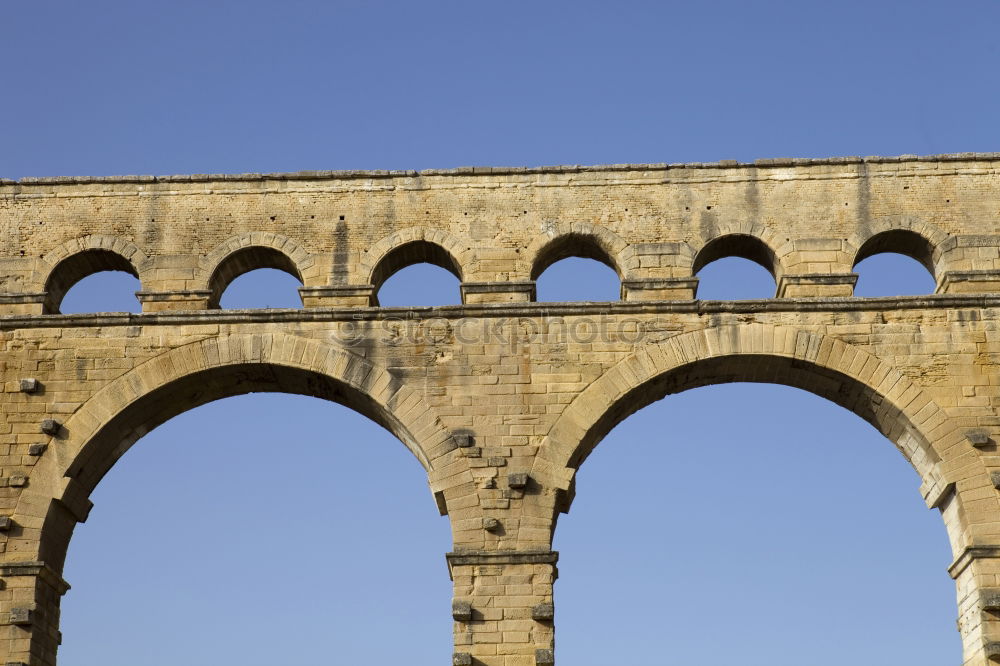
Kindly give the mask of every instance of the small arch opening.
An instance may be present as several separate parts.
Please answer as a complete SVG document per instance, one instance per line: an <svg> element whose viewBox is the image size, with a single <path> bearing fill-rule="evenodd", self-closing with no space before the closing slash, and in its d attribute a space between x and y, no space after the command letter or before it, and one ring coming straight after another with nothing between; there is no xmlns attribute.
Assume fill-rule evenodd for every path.
<svg viewBox="0 0 1000 666"><path fill-rule="evenodd" d="M462 304L460 282L452 272L433 264L423 262L408 266L400 270L384 281L376 296L377 305L387 307L458 305Z"/></svg>
<svg viewBox="0 0 1000 666"><path fill-rule="evenodd" d="M855 259L854 272L859 275L854 293L858 297L879 297L930 294L936 289L934 248L926 238L910 230L892 230L875 235L861 246Z"/></svg>
<svg viewBox="0 0 1000 666"><path fill-rule="evenodd" d="M249 271L234 279L226 288L220 298L220 309L246 309L301 308L303 304L297 288L302 286L301 281L284 271L267 268Z"/></svg>
<svg viewBox="0 0 1000 666"><path fill-rule="evenodd" d="M537 281L537 302L598 302L619 300L621 291L621 274L614 260L597 239L590 235L571 233L554 238L539 251L532 265L531 279Z"/></svg>
<svg viewBox="0 0 1000 666"><path fill-rule="evenodd" d="M73 255L63 260L52 270L46 283L46 299L42 309L46 314L108 312L139 312L141 308L135 293L141 289L137 270L128 260L115 252L103 249L91 249Z"/></svg>
<svg viewBox="0 0 1000 666"><path fill-rule="evenodd" d="M301 307L302 303L296 289L304 283L300 272L291 258L279 251L270 247L254 246L241 249L227 256L216 268L209 282L210 297L209 307L213 309L226 308L278 308Z"/></svg>
<svg viewBox="0 0 1000 666"><path fill-rule="evenodd" d="M556 237L546 244L538 253L533 262L531 273L531 280L537 280L552 264L571 257L594 260L605 265L621 277L619 269L607 250L593 236L576 233L570 233Z"/></svg>
<svg viewBox="0 0 1000 666"><path fill-rule="evenodd" d="M141 312L141 305L136 295L141 288L138 278L124 271L100 271L84 278L72 286L63 298L58 310L61 314L76 314L106 312L120 312L137 313Z"/></svg>
<svg viewBox="0 0 1000 666"><path fill-rule="evenodd" d="M420 240L406 243L393 249L378 262L371 275L371 283L374 287L373 305L391 307L453 305L461 304L461 290L462 270L456 259L441 246L431 242Z"/></svg>
<svg viewBox="0 0 1000 666"><path fill-rule="evenodd" d="M616 272L603 262L593 259L577 257L568 257L551 264L537 280L537 302L594 302L615 301L620 299L621 284Z"/></svg>
<svg viewBox="0 0 1000 666"><path fill-rule="evenodd" d="M778 263L774 251L758 238L743 234L733 234L714 239L706 244L694 259L693 272L699 279L697 297L706 300L743 300L773 298L777 290L776 280Z"/></svg>

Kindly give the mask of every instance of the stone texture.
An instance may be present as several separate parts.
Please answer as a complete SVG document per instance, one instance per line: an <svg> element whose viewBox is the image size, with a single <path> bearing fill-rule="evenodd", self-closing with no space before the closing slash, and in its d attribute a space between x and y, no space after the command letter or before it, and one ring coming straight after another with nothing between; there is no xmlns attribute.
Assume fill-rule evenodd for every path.
<svg viewBox="0 0 1000 666"><path fill-rule="evenodd" d="M1000 155L965 154L924 158L848 158L689 165L634 165L409 172L317 172L263 175L45 179L0 182L0 341L4 387L0 424L0 511L14 527L0 534L0 618L12 619L30 607L30 622L0 633L0 662L55 666L60 596L69 588L60 576L73 525L86 518L95 484L141 432L202 403L241 392L266 390L334 397L391 429L424 467L435 504L451 521L454 551L447 556L455 597L476 609L474 620L454 624L455 663L515 666L551 662L555 626L535 616L552 605L557 555L550 550L558 517L573 503L575 472L607 431L625 415L671 392L727 381L770 381L800 387L849 408L882 432L917 470L925 503L941 514L953 548L958 620L966 666L984 666L1000 644L1000 617L990 600L1000 578L999 463L995 442L1000 430ZM549 264L570 255L603 260L622 278L622 301L611 303L535 303L534 281ZM885 249L902 251L924 263L937 279L936 294L884 299L853 298L854 264ZM378 287L398 269L423 260L445 267L463 282L461 307L377 308ZM765 264L780 285L775 298L746 302L696 301L698 267L723 256L743 256ZM57 315L62 296L77 280L103 269L127 270L140 278L143 314ZM222 289L242 272L262 267L282 269L302 280L303 311L225 311L216 309ZM23 391L24 378L35 379L39 390Z"/></svg>

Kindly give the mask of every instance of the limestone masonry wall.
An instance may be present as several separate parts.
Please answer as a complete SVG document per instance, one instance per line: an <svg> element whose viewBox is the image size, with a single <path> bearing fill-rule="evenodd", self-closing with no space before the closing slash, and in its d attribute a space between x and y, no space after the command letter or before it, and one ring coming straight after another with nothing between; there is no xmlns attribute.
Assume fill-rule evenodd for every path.
<svg viewBox="0 0 1000 666"><path fill-rule="evenodd" d="M345 403L393 431L424 466L437 507L451 519L454 546L447 559L454 586L455 665L514 666L555 663L553 588L558 556L550 549L557 518L573 502L575 471L607 432L625 416L671 392L728 381L765 381L802 387L850 409L879 429L913 465L926 504L941 513L953 547L958 619L967 666L1000 661L1000 371L1000 155L965 154L931 157L764 161L753 164L671 165L80 179L0 180L0 343L3 347L0 447L0 662L48 666L57 663L59 599L68 587L60 575L74 525L88 517L90 493L115 461L149 429L187 409L221 397L263 389L302 393ZM614 303L534 303L534 281L547 265L567 256L595 257L613 267L622 279L622 300ZM884 250L904 252L925 264L937 280L935 295L872 299L852 297L857 261ZM424 260L446 267L462 280L463 306L406 309L377 307L379 285L401 268ZM59 315L61 298L80 278L103 269L127 270L141 279L143 314ZM697 270L714 259L736 255L763 263L778 279L775 299L735 302L697 301ZM219 310L219 296L236 276L262 266L283 269L302 280L303 310Z"/></svg>

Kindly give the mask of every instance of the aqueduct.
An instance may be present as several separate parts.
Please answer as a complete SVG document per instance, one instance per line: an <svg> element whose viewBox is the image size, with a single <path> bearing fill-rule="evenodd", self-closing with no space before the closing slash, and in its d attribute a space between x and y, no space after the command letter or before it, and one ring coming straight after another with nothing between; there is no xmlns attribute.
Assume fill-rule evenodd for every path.
<svg viewBox="0 0 1000 666"><path fill-rule="evenodd" d="M982 666L1000 660L1000 387L1000 154L959 154L946 156L536 168L478 168L414 172L319 172L261 175L0 180L0 338L4 348L0 467L0 654L7 665L56 665L63 562L75 524L87 518L92 490L119 457L146 431L185 410L219 397L273 389L326 398L356 409L393 432L424 466L436 504L452 521L454 665L515 666L555 663L552 590L558 556L550 549L557 520L575 498L574 473L606 433L626 415L670 393L701 385L735 381L774 382L806 389L854 411L884 433L915 468L927 506L941 512L951 543L965 665ZM620 302L536 304L534 281L546 266L569 255L593 258L610 265L622 279ZM922 297L854 298L855 263L883 250L904 253L922 262L936 278L936 293ZM419 261L440 265L461 279L461 306L404 309L378 307L378 288L392 273ZM763 264L778 281L775 298L742 302L697 301L697 272L706 262L737 255ZM142 313L59 314L62 297L80 279L100 270L125 270L141 280ZM281 269L301 279L302 310L219 310L219 296L233 278L260 266Z"/></svg>

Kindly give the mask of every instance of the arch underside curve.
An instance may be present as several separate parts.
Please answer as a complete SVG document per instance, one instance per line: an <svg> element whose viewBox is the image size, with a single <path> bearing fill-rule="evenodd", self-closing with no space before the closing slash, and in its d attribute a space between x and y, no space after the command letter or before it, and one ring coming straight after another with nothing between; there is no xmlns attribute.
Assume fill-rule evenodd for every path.
<svg viewBox="0 0 1000 666"><path fill-rule="evenodd" d="M578 395L560 416L541 445L535 464L536 474L571 492L575 471L611 429L634 412L670 394L702 386L732 382L758 382L790 385L824 397L865 419L891 440L922 478L921 492L928 501L942 492L946 484L939 469L940 452L958 442L962 436L932 399L906 376L865 351L834 338L798 329L757 323L704 329L679 335L661 343L646 345L610 369Z"/></svg>
<svg viewBox="0 0 1000 666"><path fill-rule="evenodd" d="M728 234L714 238L708 242L698 251L692 263L692 274L696 275L706 266L717 260L732 257L737 257L749 260L765 268L776 280L782 273L781 264L774 250L766 243L757 237L746 234Z"/></svg>
<svg viewBox="0 0 1000 666"><path fill-rule="evenodd" d="M924 219L906 216L891 216L874 221L864 234L854 233L848 239L848 247L853 248L855 265L866 258L878 253L887 252L899 253L913 258L919 262L936 278L947 269L945 258L945 250L954 239L936 225Z"/></svg>
<svg viewBox="0 0 1000 666"><path fill-rule="evenodd" d="M63 299L69 290L81 280L93 274L104 271L119 271L127 273L139 279L141 286L149 260L134 244L120 237L107 235L89 235L62 244L44 256L42 264L46 267L44 274L38 277L45 296L43 307L45 313L58 313Z"/></svg>
<svg viewBox="0 0 1000 666"><path fill-rule="evenodd" d="M227 239L201 259L195 283L212 292L213 306L217 306L222 293L232 280L249 271L264 268L272 268L286 272L307 286L314 285L320 278L320 266L302 245L283 235L267 232L254 232Z"/></svg>
<svg viewBox="0 0 1000 666"><path fill-rule="evenodd" d="M303 278L296 265L291 258L280 251L269 247L261 246L250 246L234 251L219 262L208 283L209 298L208 307L212 309L220 308L223 295L233 281L237 278L252 271L260 269L270 269L279 270L291 276L302 284Z"/></svg>
<svg viewBox="0 0 1000 666"><path fill-rule="evenodd" d="M548 226L545 233L536 237L526 249L526 256L529 263L527 267L530 279L535 280L551 265L563 259L571 257L579 257L593 259L610 267L623 280L632 278L638 266L638 258L633 247L615 232L605 226L582 222L573 223L555 223Z"/></svg>
<svg viewBox="0 0 1000 666"><path fill-rule="evenodd" d="M360 278L377 289L382 283L396 272L410 265L425 262L444 268L461 280L470 269L470 259L466 245L455 236L443 230L420 227L411 227L396 232L377 241L364 251L357 268L357 273Z"/></svg>
<svg viewBox="0 0 1000 666"><path fill-rule="evenodd" d="M420 394L389 371L348 350L292 335L264 334L242 334L193 342L155 357L106 385L66 422L53 448L56 455L39 463L32 475L33 483L22 496L19 503L42 502L46 496L56 499L45 518L38 557L60 571L74 522L84 519L89 506L88 496L115 462L143 435L178 414L219 399L254 392L284 392L322 398L349 407L378 423L399 438L428 472L433 469L433 457L445 449L450 438ZM325 424L316 423L317 437L334 436Z"/></svg>

